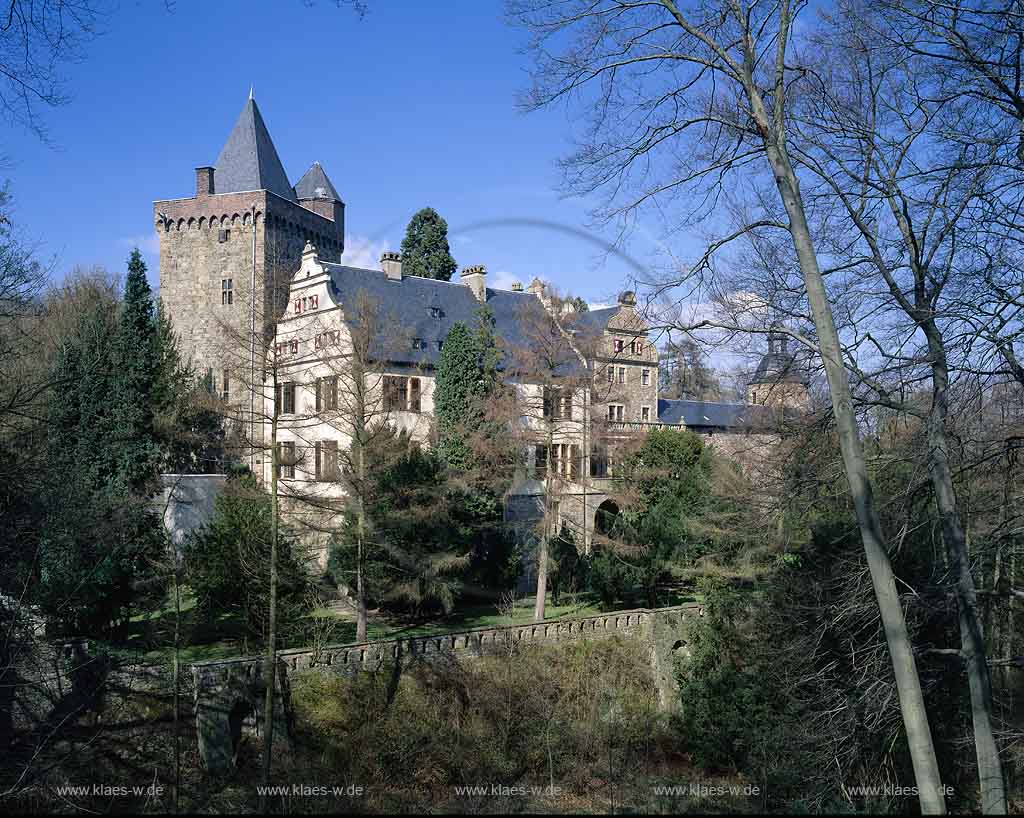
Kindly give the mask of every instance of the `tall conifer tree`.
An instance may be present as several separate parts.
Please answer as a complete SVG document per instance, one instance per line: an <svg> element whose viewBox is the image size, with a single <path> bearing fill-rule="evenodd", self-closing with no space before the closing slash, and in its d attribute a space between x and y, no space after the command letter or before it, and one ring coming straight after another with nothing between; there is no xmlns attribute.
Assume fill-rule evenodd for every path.
<svg viewBox="0 0 1024 818"><path fill-rule="evenodd" d="M116 399L114 411L118 441L117 481L111 488L122 493L135 495L153 490L159 454L154 427L154 400L160 362L157 353L157 331L152 293L146 277L147 268L137 247L130 254L119 328L116 344L117 369L114 382Z"/></svg>
<svg viewBox="0 0 1024 818"><path fill-rule="evenodd" d="M447 222L432 208L426 207L417 212L409 222L401 247L403 270L405 274L449 281L457 268L457 264L450 251Z"/></svg>

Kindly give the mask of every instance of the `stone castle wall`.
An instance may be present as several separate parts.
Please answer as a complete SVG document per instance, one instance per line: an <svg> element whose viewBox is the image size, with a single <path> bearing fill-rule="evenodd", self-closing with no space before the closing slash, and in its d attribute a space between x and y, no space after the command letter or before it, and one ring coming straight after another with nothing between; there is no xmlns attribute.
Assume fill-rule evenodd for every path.
<svg viewBox="0 0 1024 818"><path fill-rule="evenodd" d="M213 368L216 388L221 389L223 370L247 361L252 317L253 225L255 220L256 323L258 331L270 332L274 320L283 312L292 275L307 240L314 241L324 258L338 261L344 248L343 224L266 191L197 195L195 197L154 202L155 225L160 237L160 295L180 337L183 349L192 356L201 375L208 368ZM232 304L223 304L222 281L232 279Z"/></svg>

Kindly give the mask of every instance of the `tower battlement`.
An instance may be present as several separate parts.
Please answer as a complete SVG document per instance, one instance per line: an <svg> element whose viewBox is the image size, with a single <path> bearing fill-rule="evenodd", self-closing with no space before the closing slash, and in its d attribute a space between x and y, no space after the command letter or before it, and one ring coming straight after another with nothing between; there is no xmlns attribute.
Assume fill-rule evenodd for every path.
<svg viewBox="0 0 1024 818"><path fill-rule="evenodd" d="M230 359L250 347L251 327L266 336L285 307L290 276L298 264L306 241L312 242L326 260L339 261L344 249L344 203L319 163L315 163L294 188L290 184L254 98L249 97L215 164L196 168L194 196L154 201L154 221L160 240L160 295L179 335L184 353L189 355L200 374L206 374L219 393L231 397L231 369L238 365Z"/></svg>

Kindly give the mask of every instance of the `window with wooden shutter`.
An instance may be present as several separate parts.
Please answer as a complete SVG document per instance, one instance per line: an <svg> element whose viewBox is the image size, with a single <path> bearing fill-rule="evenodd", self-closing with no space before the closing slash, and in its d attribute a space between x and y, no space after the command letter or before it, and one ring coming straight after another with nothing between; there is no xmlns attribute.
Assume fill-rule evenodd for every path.
<svg viewBox="0 0 1024 818"><path fill-rule="evenodd" d="M322 442L322 466L323 480L332 482L337 481L340 477L338 450L338 442L333 440Z"/></svg>
<svg viewBox="0 0 1024 818"><path fill-rule="evenodd" d="M421 412L421 381L419 377L409 378L409 397L408 410L414 412Z"/></svg>
<svg viewBox="0 0 1024 818"><path fill-rule="evenodd" d="M316 411L319 413L325 411L332 411L337 409L337 376L317 378L316 385Z"/></svg>
<svg viewBox="0 0 1024 818"><path fill-rule="evenodd" d="M295 410L295 388L293 383L278 384L275 388L275 415L290 414L294 414Z"/></svg>
<svg viewBox="0 0 1024 818"><path fill-rule="evenodd" d="M400 376L384 376L384 405L385 411L406 411L408 402L408 379Z"/></svg>
<svg viewBox="0 0 1024 818"><path fill-rule="evenodd" d="M276 469L278 479L293 479L295 475L295 443L288 441L278 443L278 460Z"/></svg>

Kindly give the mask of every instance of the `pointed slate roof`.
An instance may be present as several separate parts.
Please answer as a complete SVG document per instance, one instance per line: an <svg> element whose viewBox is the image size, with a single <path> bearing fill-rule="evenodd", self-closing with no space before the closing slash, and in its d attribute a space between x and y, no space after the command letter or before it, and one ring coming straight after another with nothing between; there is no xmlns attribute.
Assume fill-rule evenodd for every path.
<svg viewBox="0 0 1024 818"><path fill-rule="evenodd" d="M250 95L215 164L215 189L217 193L248 191L265 189L291 201L295 201L295 194L289 182L265 124L254 99Z"/></svg>
<svg viewBox="0 0 1024 818"><path fill-rule="evenodd" d="M302 199L331 199L337 201L342 201L336 190L317 160L307 171L295 186L294 191L297 198Z"/></svg>

